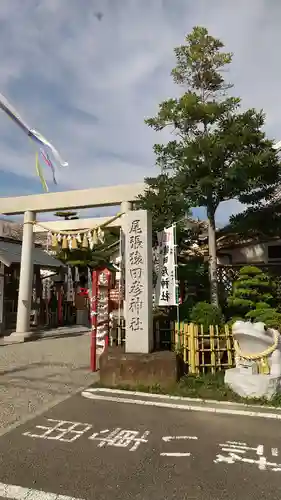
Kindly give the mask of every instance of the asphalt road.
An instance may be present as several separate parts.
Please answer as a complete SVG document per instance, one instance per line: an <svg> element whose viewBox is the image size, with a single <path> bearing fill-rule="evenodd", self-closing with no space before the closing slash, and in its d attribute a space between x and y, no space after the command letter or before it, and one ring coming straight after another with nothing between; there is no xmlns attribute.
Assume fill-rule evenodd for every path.
<svg viewBox="0 0 281 500"><path fill-rule="evenodd" d="M185 499L200 500L238 500L280 499L281 485L281 446L281 421L194 412L101 401L88 400L77 395L60 404L43 415L0 437L0 498L31 498L35 500L66 500L57 495L66 495L68 500L75 498L86 500L124 500L128 499L143 500Z"/></svg>

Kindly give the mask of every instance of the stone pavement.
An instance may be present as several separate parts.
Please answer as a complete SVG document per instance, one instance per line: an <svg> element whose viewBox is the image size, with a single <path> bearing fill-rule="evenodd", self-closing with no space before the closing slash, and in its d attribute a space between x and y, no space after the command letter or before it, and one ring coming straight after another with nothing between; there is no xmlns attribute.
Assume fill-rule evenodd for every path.
<svg viewBox="0 0 281 500"><path fill-rule="evenodd" d="M12 331L8 332L7 330L5 337L0 337L0 345L5 345L17 343L21 343L25 341L34 341L39 339L52 338L58 338L66 336L71 336L80 335L84 333L89 333L89 328L82 325L70 325L72 326L67 326L52 328L51 329L47 328L40 329L36 328L32 328L31 331L24 335L24 337L20 334L15 334L17 333Z"/></svg>
<svg viewBox="0 0 281 500"><path fill-rule="evenodd" d="M84 334L71 337L51 338L25 343L0 346L0 435L4 433L12 426L24 422L30 418L44 411L97 380L97 375L90 372L89 366L90 350L90 334Z"/></svg>

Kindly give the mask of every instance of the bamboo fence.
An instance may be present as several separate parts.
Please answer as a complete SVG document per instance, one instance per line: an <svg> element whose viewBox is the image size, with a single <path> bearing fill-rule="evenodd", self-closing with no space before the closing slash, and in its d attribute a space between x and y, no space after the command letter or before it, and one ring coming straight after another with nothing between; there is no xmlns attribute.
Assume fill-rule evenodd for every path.
<svg viewBox="0 0 281 500"><path fill-rule="evenodd" d="M208 332L203 330L203 325L199 325L185 322L179 324L175 324L173 329L174 335L174 350L182 354L183 360L189 374L211 373L213 374L219 371L223 371L227 369L235 366L235 358L234 345L231 331L227 324L222 327L216 326L209 326Z"/></svg>

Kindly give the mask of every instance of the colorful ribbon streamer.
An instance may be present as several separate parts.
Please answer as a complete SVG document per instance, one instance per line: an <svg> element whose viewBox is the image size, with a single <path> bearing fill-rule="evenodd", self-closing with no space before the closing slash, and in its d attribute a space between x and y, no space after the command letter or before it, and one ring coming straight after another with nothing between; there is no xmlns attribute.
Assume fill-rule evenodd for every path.
<svg viewBox="0 0 281 500"><path fill-rule="evenodd" d="M35 162L37 175L38 175L42 184L42 186L45 192L49 192L49 189L43 174L43 172L39 161L38 154L36 151L36 160Z"/></svg>
<svg viewBox="0 0 281 500"><path fill-rule="evenodd" d="M50 159L48 154L41 148L40 147L40 152L42 157L47 165L51 168L53 177L53 181L55 185L57 185L57 181L55 175L55 168L51 160Z"/></svg>
<svg viewBox="0 0 281 500"><path fill-rule="evenodd" d="M58 152L51 143L44 138L39 132L34 129L30 128L8 101L1 93L0 96L0 107L21 129L33 140L37 143L50 149L56 161L63 167L69 166L67 162L63 161Z"/></svg>
<svg viewBox="0 0 281 500"><path fill-rule="evenodd" d="M63 167L69 166L68 165L68 163L63 161L58 152L51 143L46 140L39 132L33 129L32 128L29 132L29 136L34 140L40 144L44 146L46 146L51 150L54 157L57 162Z"/></svg>

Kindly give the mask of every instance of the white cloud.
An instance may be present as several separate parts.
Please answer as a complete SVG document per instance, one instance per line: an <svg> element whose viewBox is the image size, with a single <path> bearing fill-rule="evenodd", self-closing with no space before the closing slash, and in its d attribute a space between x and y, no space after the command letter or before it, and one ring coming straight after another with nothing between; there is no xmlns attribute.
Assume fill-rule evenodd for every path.
<svg viewBox="0 0 281 500"><path fill-rule="evenodd" d="M222 0L128 0L53 0L0 0L0 51L1 63L0 80L1 92L8 97L28 122L51 140L70 164L69 169L59 171L59 181L62 189L106 185L139 181L146 175L156 173L152 144L159 139L144 123L144 118L154 114L160 101L176 93L170 74L174 63L173 49L196 24L207 26L212 34L221 38L235 55L229 78L235 85L234 94L242 97L245 105L264 109L268 114L268 132L277 138L281 137L280 98L279 84L281 73L279 62L279 49L281 38L279 27L281 4L264 0L254 0L230 2ZM0 169L19 173L25 176L35 176L31 146L14 124L0 114ZM104 13L101 22L96 16L97 11ZM235 210L236 204L228 204L228 211Z"/></svg>

